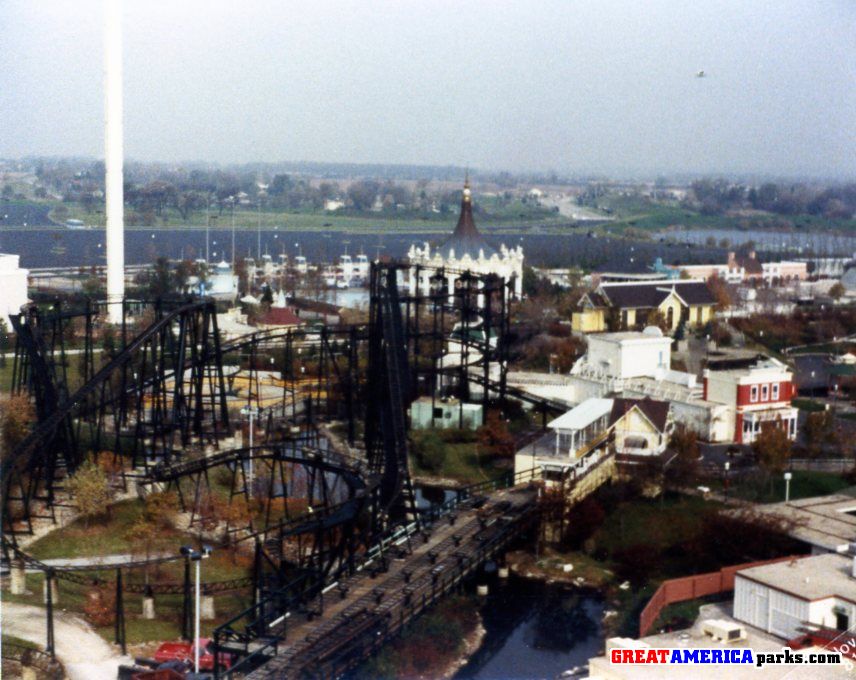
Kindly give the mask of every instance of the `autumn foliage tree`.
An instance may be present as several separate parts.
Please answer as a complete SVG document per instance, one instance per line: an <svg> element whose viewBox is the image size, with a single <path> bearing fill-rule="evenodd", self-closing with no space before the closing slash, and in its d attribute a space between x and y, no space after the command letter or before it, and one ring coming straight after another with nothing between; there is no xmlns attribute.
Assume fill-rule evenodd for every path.
<svg viewBox="0 0 856 680"><path fill-rule="evenodd" d="M515 449L515 441L513 435L509 432L507 424L496 411L489 411L487 417L485 424L478 431L478 442L483 452L491 454L498 457L506 458L514 455Z"/></svg>
<svg viewBox="0 0 856 680"><path fill-rule="evenodd" d="M693 484L697 479L699 472L699 461L700 453L697 433L682 423L677 423L670 437L669 447L674 456L669 463L666 472L666 480L671 486L679 487Z"/></svg>
<svg viewBox="0 0 856 680"><path fill-rule="evenodd" d="M35 411L31 401L23 395L13 395L0 402L0 425L2 449L0 456L4 459L27 435L35 419Z"/></svg>
<svg viewBox="0 0 856 680"><path fill-rule="evenodd" d="M827 411L809 413L803 426L803 431L805 435L806 451L810 458L814 458L819 457L826 446L834 446L837 442L838 438L835 430L835 422L834 413Z"/></svg>
<svg viewBox="0 0 856 680"><path fill-rule="evenodd" d="M87 528L92 517L103 515L109 510L109 506L113 496L113 491L106 473L98 465L86 460L68 480L67 487L73 504L84 519Z"/></svg>
<svg viewBox="0 0 856 680"><path fill-rule="evenodd" d="M97 586L89 590L86 594L86 600L83 606L84 613L92 625L96 627L104 627L113 623L115 615L115 609L116 603L114 590L108 585L103 586Z"/></svg>
<svg viewBox="0 0 856 680"><path fill-rule="evenodd" d="M707 285L713 296L716 301L717 310L726 310L731 306L732 302L731 294L729 290L728 285L724 280L715 274L707 279Z"/></svg>
<svg viewBox="0 0 856 680"><path fill-rule="evenodd" d="M752 445L753 451L760 467L768 473L782 473L790 460L792 444L785 429L779 421L768 421L761 424L761 430Z"/></svg>

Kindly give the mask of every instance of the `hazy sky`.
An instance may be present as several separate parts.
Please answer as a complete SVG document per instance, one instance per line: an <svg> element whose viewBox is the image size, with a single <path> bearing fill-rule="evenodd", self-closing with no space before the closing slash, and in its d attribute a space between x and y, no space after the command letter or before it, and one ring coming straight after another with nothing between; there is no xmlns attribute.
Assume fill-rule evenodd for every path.
<svg viewBox="0 0 856 680"><path fill-rule="evenodd" d="M753 172L794 175L856 176L856 2L852 0L735 0L495 2L428 0L330 2L267 0L125 0L124 17L125 142L127 156L142 160L274 161L301 160L470 165L481 168L586 172ZM0 155L102 155L102 0L0 0ZM702 68L709 77L693 77Z"/></svg>

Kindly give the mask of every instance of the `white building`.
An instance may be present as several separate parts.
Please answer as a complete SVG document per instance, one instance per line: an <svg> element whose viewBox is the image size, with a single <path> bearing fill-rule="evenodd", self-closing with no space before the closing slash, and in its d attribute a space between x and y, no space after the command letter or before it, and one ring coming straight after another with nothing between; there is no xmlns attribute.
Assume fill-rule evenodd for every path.
<svg viewBox="0 0 856 680"><path fill-rule="evenodd" d="M539 441L520 450L515 457L515 469L518 473L539 467L559 479L569 472L579 475L613 452L623 458L623 462L634 463L649 460L665 452L672 429L671 409L669 403L650 399L590 398L547 424L554 434L552 446L546 441ZM551 480L549 474L545 478Z"/></svg>
<svg viewBox="0 0 856 680"><path fill-rule="evenodd" d="M850 631L856 623L856 557L829 553L740 570L735 576L734 617L764 631L788 640L796 638L807 623L842 632Z"/></svg>
<svg viewBox="0 0 856 680"><path fill-rule="evenodd" d="M467 272L474 274L495 274L507 283L513 281L513 292L516 297L522 296L523 251L521 246L509 249L504 244L497 250L487 242L475 226L473 217L471 193L468 180L464 185L460 216L455 230L449 238L433 251L427 242L422 248L412 245L408 252L408 257L411 264L434 268L444 268L447 274L449 295L454 292L454 284L460 274ZM410 274L411 279L410 284L411 290L416 290L416 286L427 294L430 290L431 271L423 271L416 282L416 268L413 267Z"/></svg>
<svg viewBox="0 0 856 680"><path fill-rule="evenodd" d="M508 384L540 396L571 404L579 404L589 398L615 396L631 399L651 399L670 402L672 417L699 433L700 438L708 441L727 442L734 439L734 409L726 404L705 399L695 374L671 370L671 340L655 327L649 327L642 331L592 334L586 336L589 343L587 353L576 362L567 376L534 376L530 374L508 373Z"/></svg>
<svg viewBox="0 0 856 680"><path fill-rule="evenodd" d="M16 254L0 254L0 296L0 315L8 325L10 316L18 313L21 307L28 302L27 291L27 284L28 270L20 268L19 263L20 256Z"/></svg>
<svg viewBox="0 0 856 680"><path fill-rule="evenodd" d="M234 301L238 295L238 288L239 284L238 277L233 271L230 264L224 260L219 262L209 276L206 287L208 295L220 300Z"/></svg>
<svg viewBox="0 0 856 680"><path fill-rule="evenodd" d="M671 346L672 340L655 327L649 327L640 333L632 331L612 333L592 334L587 336L588 350L585 356L573 366L572 375L584 372L593 372L616 379L623 379L664 374L670 369Z"/></svg>

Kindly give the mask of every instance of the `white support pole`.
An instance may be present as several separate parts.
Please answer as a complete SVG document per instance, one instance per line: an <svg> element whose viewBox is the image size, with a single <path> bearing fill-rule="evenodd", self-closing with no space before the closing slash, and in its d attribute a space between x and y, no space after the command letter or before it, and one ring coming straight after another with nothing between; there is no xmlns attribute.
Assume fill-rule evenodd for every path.
<svg viewBox="0 0 856 680"><path fill-rule="evenodd" d="M253 475L253 458L254 436L254 422L253 418L255 410L251 409L249 415L249 443L250 447L249 466L249 479L250 491L252 495Z"/></svg>
<svg viewBox="0 0 856 680"><path fill-rule="evenodd" d="M201 559L196 560L195 581L195 635L193 647L194 651L194 670L195 674L199 675L199 651L200 629L200 567Z"/></svg>
<svg viewBox="0 0 856 680"><path fill-rule="evenodd" d="M104 0L105 21L104 50L105 88L105 172L106 218L107 282L107 296L110 323L117 324L122 322L122 301L124 297L124 250L123 179L123 116L122 81L122 0Z"/></svg>

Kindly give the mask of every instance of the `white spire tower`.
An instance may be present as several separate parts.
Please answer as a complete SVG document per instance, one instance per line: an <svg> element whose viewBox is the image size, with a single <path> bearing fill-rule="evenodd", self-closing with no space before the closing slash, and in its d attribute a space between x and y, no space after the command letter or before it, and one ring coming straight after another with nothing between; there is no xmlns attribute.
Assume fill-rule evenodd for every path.
<svg viewBox="0 0 856 680"><path fill-rule="evenodd" d="M122 79L122 0L104 0L105 21L104 51L105 85L105 162L107 285L107 296L110 323L120 323L122 319L122 301L124 297L124 215L123 182L123 104Z"/></svg>

